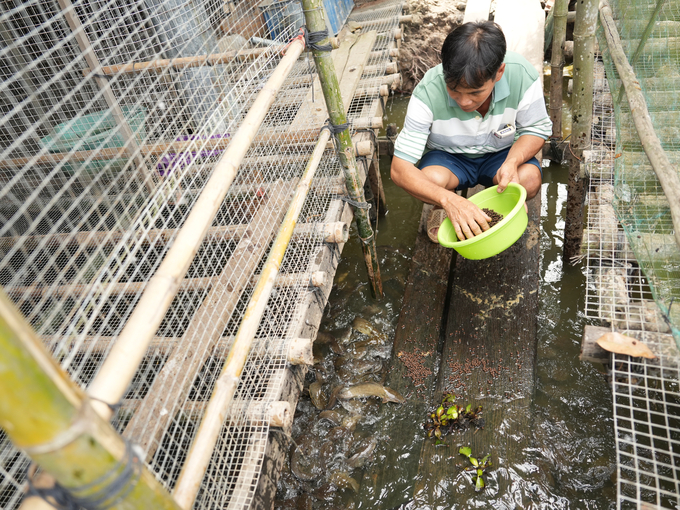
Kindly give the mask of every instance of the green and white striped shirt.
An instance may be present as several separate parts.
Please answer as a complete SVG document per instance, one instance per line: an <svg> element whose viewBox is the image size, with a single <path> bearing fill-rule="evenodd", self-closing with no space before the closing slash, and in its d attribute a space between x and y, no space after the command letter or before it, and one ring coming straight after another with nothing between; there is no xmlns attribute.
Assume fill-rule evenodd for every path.
<svg viewBox="0 0 680 510"><path fill-rule="evenodd" d="M483 117L475 111L469 113L462 110L447 93L441 64L429 70L416 87L410 100L403 128L396 141L394 155L415 164L422 156L424 151L436 149L475 157L509 148L521 135L528 134L547 139L552 133L552 124L547 113L541 84L537 71L525 58L516 53L507 51L504 61L506 65L504 74L494 86L489 112ZM508 125L514 126L516 130L514 137L499 138L493 134Z"/></svg>

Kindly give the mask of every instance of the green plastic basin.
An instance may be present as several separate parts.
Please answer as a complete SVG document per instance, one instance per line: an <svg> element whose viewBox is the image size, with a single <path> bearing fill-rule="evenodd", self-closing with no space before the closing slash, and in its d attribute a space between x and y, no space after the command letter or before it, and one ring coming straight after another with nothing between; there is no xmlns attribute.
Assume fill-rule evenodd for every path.
<svg viewBox="0 0 680 510"><path fill-rule="evenodd" d="M520 238L526 229L528 222L528 217L524 205L526 198L526 191L524 187L515 183L510 183L503 193L497 193L497 186L490 187L472 196L469 200L480 208L488 208L504 216L503 220L481 234L470 239L459 241L449 217L443 222L438 231L438 239L440 244L446 247L455 249L464 258L476 260L488 258L494 256L508 248Z"/></svg>

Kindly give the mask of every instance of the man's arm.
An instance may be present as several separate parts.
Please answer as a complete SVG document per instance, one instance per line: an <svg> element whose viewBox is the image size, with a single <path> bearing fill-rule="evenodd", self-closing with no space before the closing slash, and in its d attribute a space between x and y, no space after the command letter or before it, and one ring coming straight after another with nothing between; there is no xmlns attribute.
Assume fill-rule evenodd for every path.
<svg viewBox="0 0 680 510"><path fill-rule="evenodd" d="M411 163L394 155L391 166L391 178L394 183L416 198L424 202L442 207L446 212L453 225L458 239L467 239L479 234L484 230L488 230L491 219L475 205L466 199L426 178L420 170Z"/></svg>
<svg viewBox="0 0 680 510"><path fill-rule="evenodd" d="M518 173L518 168L538 153L545 143L544 139L538 136L526 134L519 137L509 150L508 155L506 159L497 172L498 184L498 192L504 192L510 182L520 183Z"/></svg>

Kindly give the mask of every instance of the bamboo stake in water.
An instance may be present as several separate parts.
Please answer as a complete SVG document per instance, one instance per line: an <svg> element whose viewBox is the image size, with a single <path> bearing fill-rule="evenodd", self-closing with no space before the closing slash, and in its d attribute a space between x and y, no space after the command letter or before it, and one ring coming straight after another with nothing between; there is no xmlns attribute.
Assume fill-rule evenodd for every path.
<svg viewBox="0 0 680 510"><path fill-rule="evenodd" d="M330 52L313 49L313 54L318 74L321 84L331 124L338 126L345 124L347 120L338 82ZM363 252L373 295L381 299L383 292L375 238L367 209L355 207L354 213L358 234L362 243ZM345 129L336 136L339 143L338 154L339 160L344 173L346 186L351 199L355 202L365 204L363 189L356 167L355 153L349 129ZM326 30L322 0L302 0L307 26L310 32L318 32ZM328 44L328 39L324 38L318 45Z"/></svg>
<svg viewBox="0 0 680 510"><path fill-rule="evenodd" d="M296 40L291 43L286 53L260 92L220 160L169 251L148 285L106 360L88 390L91 396L104 402L115 403L122 398L134 375L147 349L178 290L185 275L200 246L236 175L237 170L285 79L292 69L304 48L304 41ZM98 413L108 419L112 413L108 406L95 402Z"/></svg>
<svg viewBox="0 0 680 510"><path fill-rule="evenodd" d="M45 349L38 337L4 293L0 290L0 411L0 425L15 446L23 450L62 486L67 489L78 489L78 497L95 497L105 483L95 483L104 476L121 471L119 462L126 454L125 443L108 422L94 412L86 396L71 380ZM120 498L111 508L122 509L141 508L179 510L177 505L148 469L139 464L139 479L131 478L113 499Z"/></svg>
<svg viewBox="0 0 680 510"><path fill-rule="evenodd" d="M659 180L670 205L670 210L674 228L675 242L680 250L680 179L677 168L669 160L655 132L640 85L624 53L612 15L611 8L606 0L601 0L600 5L600 17L610 53L625 89L634 123L643 148Z"/></svg>
<svg viewBox="0 0 680 510"><path fill-rule="evenodd" d="M597 25L597 0L583 0L577 4L574 32L574 78L572 106L572 133L568 150L569 168L569 176L565 233L565 243L563 251L564 261L570 261L579 255L583 229L583 214L587 177L581 173L581 158L583 150L589 148L591 141L595 32Z"/></svg>
<svg viewBox="0 0 680 510"><path fill-rule="evenodd" d="M272 290L283 258L315 173L330 138L330 133L326 130L321 133L318 142L297 188L295 195L282 224L245 312L233 344L209 402L204 416L186 460L174 492L175 499L182 508L188 510L192 507L211 458L222 427L226 417L226 413L239 383L241 374Z"/></svg>
<svg viewBox="0 0 680 510"><path fill-rule="evenodd" d="M568 0L557 0L553 8L554 12L554 34L552 47L551 62L550 105L550 117L553 124L552 137L562 139L562 94L563 70L565 61L564 56L564 45L566 38Z"/></svg>

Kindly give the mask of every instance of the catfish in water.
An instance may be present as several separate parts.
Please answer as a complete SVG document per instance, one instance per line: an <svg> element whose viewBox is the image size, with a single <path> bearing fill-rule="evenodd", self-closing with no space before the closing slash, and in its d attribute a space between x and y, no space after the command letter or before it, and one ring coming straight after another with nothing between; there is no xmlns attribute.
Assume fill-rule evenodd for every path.
<svg viewBox="0 0 680 510"><path fill-rule="evenodd" d="M334 405L336 399L349 400L349 399L369 397L377 397L381 398L383 403L386 402L405 403L405 398L396 391L374 382L368 382L350 386L340 386L334 389L329 402L329 406Z"/></svg>

